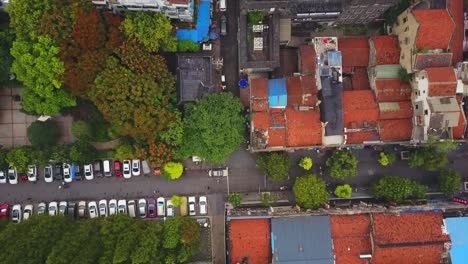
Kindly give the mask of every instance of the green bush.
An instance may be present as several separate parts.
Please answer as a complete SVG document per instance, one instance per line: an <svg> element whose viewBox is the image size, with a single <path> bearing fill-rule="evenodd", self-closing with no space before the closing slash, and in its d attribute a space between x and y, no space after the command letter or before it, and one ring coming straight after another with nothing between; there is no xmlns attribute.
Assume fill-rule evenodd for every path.
<svg viewBox="0 0 468 264"><path fill-rule="evenodd" d="M90 140L92 137L92 133L90 125L84 121L81 120L73 122L71 129L71 131L74 137L75 137L82 140Z"/></svg>
<svg viewBox="0 0 468 264"><path fill-rule="evenodd" d="M284 152L270 152L268 153L260 153L258 157L256 162L258 167L265 173L268 178L272 180L277 181L285 179L289 177L289 171L291 164L290 157Z"/></svg>
<svg viewBox="0 0 468 264"><path fill-rule="evenodd" d="M438 183L440 190L441 191L445 194L449 196L453 195L459 191L462 184L462 178L460 174L455 171L451 169L444 169L446 170L441 170L441 171L438 178Z"/></svg>
<svg viewBox="0 0 468 264"><path fill-rule="evenodd" d="M305 170L310 170L312 168L313 164L313 162L311 158L309 157L305 157L301 159L299 163L299 166Z"/></svg>
<svg viewBox="0 0 468 264"><path fill-rule="evenodd" d="M70 145L69 152L69 157L71 161L80 165L83 165L91 163L95 160L97 152L93 145L89 144L87 141L79 140Z"/></svg>
<svg viewBox="0 0 468 264"><path fill-rule="evenodd" d="M228 202L234 207L239 207L241 205L242 201L242 196L238 193L230 193L228 197Z"/></svg>
<svg viewBox="0 0 468 264"><path fill-rule="evenodd" d="M169 180L175 180L181 177L184 171L184 168L182 163L178 162L169 162L165 164L164 164L161 171L161 176L166 179Z"/></svg>
<svg viewBox="0 0 468 264"><path fill-rule="evenodd" d="M177 46L178 52L199 52L200 50L200 44L197 43L190 40L178 40L178 44Z"/></svg>
<svg viewBox="0 0 468 264"><path fill-rule="evenodd" d="M180 206L182 201L181 202L181 197L177 195L173 195L171 198L171 201L175 207L179 207Z"/></svg>
<svg viewBox="0 0 468 264"><path fill-rule="evenodd" d="M250 11L252 12L248 12L247 16L248 24L251 25L261 24L261 23L265 17L265 13L261 11Z"/></svg>
<svg viewBox="0 0 468 264"><path fill-rule="evenodd" d="M335 195L340 198L351 198L352 196L352 189L350 185L346 184L342 185L337 186L334 192Z"/></svg>
<svg viewBox="0 0 468 264"><path fill-rule="evenodd" d="M29 140L33 146L44 147L49 147L57 144L58 140L60 136L60 132L59 127L56 122L51 120L43 121L35 121L28 127L27 132L27 136Z"/></svg>
<svg viewBox="0 0 468 264"><path fill-rule="evenodd" d="M116 149L116 152L114 158L117 160L122 160L131 159L135 157L135 153L134 148L133 146L128 144L122 143L121 145L120 143Z"/></svg>
<svg viewBox="0 0 468 264"><path fill-rule="evenodd" d="M394 153L392 152L380 152L380 157L379 162L382 166L386 166L390 165L396 161L396 157Z"/></svg>
<svg viewBox="0 0 468 264"><path fill-rule="evenodd" d="M275 193L266 192L262 192L260 195L260 199L263 205L265 206L269 206L274 203L278 200L278 195Z"/></svg>

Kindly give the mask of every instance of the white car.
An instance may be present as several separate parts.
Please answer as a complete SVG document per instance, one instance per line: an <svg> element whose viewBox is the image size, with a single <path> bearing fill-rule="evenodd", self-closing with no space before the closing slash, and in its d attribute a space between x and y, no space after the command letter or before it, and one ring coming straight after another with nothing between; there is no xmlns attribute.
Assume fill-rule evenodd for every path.
<svg viewBox="0 0 468 264"><path fill-rule="evenodd" d="M188 198L189 214L191 216L195 216L196 214L195 208L196 200L195 196L191 196L189 197Z"/></svg>
<svg viewBox="0 0 468 264"><path fill-rule="evenodd" d="M63 177L64 181L68 183L72 182L71 172L71 168L70 164L64 163L63 164Z"/></svg>
<svg viewBox="0 0 468 264"><path fill-rule="evenodd" d="M7 178L5 174L5 172L0 170L0 184L8 183L7 182Z"/></svg>
<svg viewBox="0 0 468 264"><path fill-rule="evenodd" d="M17 204L12 207L11 216L11 220L15 223L20 223L22 219L22 212L21 205L19 204Z"/></svg>
<svg viewBox="0 0 468 264"><path fill-rule="evenodd" d="M140 171L140 160L132 160L132 175L135 176L139 176L141 172Z"/></svg>
<svg viewBox="0 0 468 264"><path fill-rule="evenodd" d="M147 205L146 199L139 199L138 204L138 213L141 219L142 218L146 218L147 214L147 209L146 211Z"/></svg>
<svg viewBox="0 0 468 264"><path fill-rule="evenodd" d="M86 201L80 201L78 204L78 219L85 219L86 217Z"/></svg>
<svg viewBox="0 0 468 264"><path fill-rule="evenodd" d="M117 212L117 200L115 199L111 199L109 202L109 216L115 215Z"/></svg>
<svg viewBox="0 0 468 264"><path fill-rule="evenodd" d="M59 203L59 207L58 214L61 215L65 215L66 213L68 204L67 201L62 201Z"/></svg>
<svg viewBox="0 0 468 264"><path fill-rule="evenodd" d="M46 203L42 202L40 204L39 202L38 209L38 215L42 215L46 213L47 207Z"/></svg>
<svg viewBox="0 0 468 264"><path fill-rule="evenodd" d="M200 215L206 215L207 213L207 206L208 208L207 201L207 197L205 196L201 196L199 199L199 209Z"/></svg>
<svg viewBox="0 0 468 264"><path fill-rule="evenodd" d="M163 217L164 217L166 213L165 206L165 199L163 197L159 197L158 199L157 197L157 203L156 201L157 207L157 215Z"/></svg>
<svg viewBox="0 0 468 264"><path fill-rule="evenodd" d="M127 201L125 200L119 200L118 203L118 214L127 214Z"/></svg>
<svg viewBox="0 0 468 264"><path fill-rule="evenodd" d="M26 220L30 218L33 214L33 205L29 204L24 207L23 215L23 219Z"/></svg>
<svg viewBox="0 0 468 264"><path fill-rule="evenodd" d="M8 179L10 184L18 184L18 178L16 169L12 167L11 166L8 170Z"/></svg>
<svg viewBox="0 0 468 264"><path fill-rule="evenodd" d="M99 216L102 217L107 217L108 214L107 209L107 201L104 199L99 201Z"/></svg>
<svg viewBox="0 0 468 264"><path fill-rule="evenodd" d="M131 172L131 164L130 160L124 160L123 163L123 177L126 179L130 179L132 175Z"/></svg>
<svg viewBox="0 0 468 264"><path fill-rule="evenodd" d="M228 175L229 168L227 167L224 168L210 169L208 173L209 177L227 177Z"/></svg>
<svg viewBox="0 0 468 264"><path fill-rule="evenodd" d="M97 205L95 201L92 201L88 203L88 206L89 218L94 218L98 217Z"/></svg>
<svg viewBox="0 0 468 264"><path fill-rule="evenodd" d="M169 198L166 203L166 209L167 217L173 217L174 215L174 206L171 200Z"/></svg>
<svg viewBox="0 0 468 264"><path fill-rule="evenodd" d="M53 216L57 215L58 207L58 203L54 201L52 202L50 202L48 206L48 212L50 216Z"/></svg>
<svg viewBox="0 0 468 264"><path fill-rule="evenodd" d="M92 164L86 164L88 165L84 165L84 171L85 179L88 180L93 180L94 178L92 166Z"/></svg>
<svg viewBox="0 0 468 264"><path fill-rule="evenodd" d="M50 183L53 182L52 166L51 165L47 165L46 167L45 165L44 172L44 180L46 183Z"/></svg>
<svg viewBox="0 0 468 264"><path fill-rule="evenodd" d="M37 180L37 169L36 165L28 165L28 171L27 176L29 181L32 182L36 182Z"/></svg>

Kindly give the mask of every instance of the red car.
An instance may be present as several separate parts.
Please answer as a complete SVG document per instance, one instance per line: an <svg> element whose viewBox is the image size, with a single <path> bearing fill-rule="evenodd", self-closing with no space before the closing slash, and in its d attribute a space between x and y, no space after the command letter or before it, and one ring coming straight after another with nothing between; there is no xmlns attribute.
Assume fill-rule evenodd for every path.
<svg viewBox="0 0 468 264"><path fill-rule="evenodd" d="M117 177L121 177L123 176L122 171L122 165L120 161L114 161L114 175Z"/></svg>
<svg viewBox="0 0 468 264"><path fill-rule="evenodd" d="M8 217L9 215L9 210L10 212L9 205L5 203L0 205L0 218L3 217Z"/></svg>

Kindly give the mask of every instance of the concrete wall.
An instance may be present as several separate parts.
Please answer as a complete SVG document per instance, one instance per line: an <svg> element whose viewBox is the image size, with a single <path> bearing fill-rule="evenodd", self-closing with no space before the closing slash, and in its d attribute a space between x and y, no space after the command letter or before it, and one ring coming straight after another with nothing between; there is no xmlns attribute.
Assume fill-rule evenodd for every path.
<svg viewBox="0 0 468 264"><path fill-rule="evenodd" d="M417 21L415 17L410 10L406 10L399 16L392 29L392 34L397 35L399 43L401 49L400 58L400 63L402 67L406 69L408 73L412 73L413 56L413 52L419 27L419 23Z"/></svg>

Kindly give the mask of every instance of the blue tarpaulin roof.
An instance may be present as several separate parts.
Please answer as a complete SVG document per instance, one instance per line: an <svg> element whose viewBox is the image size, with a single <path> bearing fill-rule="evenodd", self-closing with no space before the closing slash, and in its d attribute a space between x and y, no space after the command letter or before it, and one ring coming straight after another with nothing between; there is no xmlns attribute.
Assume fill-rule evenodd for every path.
<svg viewBox="0 0 468 264"><path fill-rule="evenodd" d="M272 108L285 108L287 105L287 95L286 80L284 79L270 79L269 81L268 79L269 99L269 107Z"/></svg>
<svg viewBox="0 0 468 264"><path fill-rule="evenodd" d="M210 9L211 5L210 0L202 0L198 7L198 15L197 20L196 29L187 30L189 29L183 29L177 30L176 37L181 40L191 40L195 42L200 42L208 36L210 24Z"/></svg>
<svg viewBox="0 0 468 264"><path fill-rule="evenodd" d="M468 217L458 217L456 218L446 218L445 220L450 237L452 243L450 251L451 263L456 264L466 264L468 257Z"/></svg>

